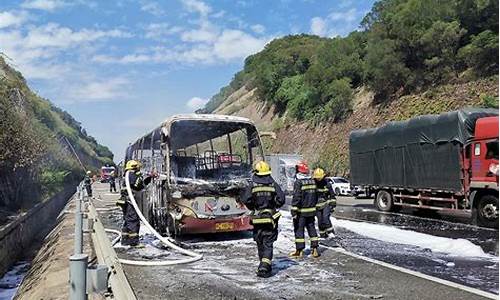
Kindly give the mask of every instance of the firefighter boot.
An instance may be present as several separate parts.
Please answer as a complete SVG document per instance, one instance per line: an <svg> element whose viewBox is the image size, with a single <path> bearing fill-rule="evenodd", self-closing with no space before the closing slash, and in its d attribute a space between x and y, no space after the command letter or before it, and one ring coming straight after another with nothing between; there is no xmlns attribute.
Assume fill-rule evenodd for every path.
<svg viewBox="0 0 500 300"><path fill-rule="evenodd" d="M320 256L320 252L319 254L318 248L313 248L312 251L312 253L311 253L314 258L319 258Z"/></svg>
<svg viewBox="0 0 500 300"><path fill-rule="evenodd" d="M291 252L289 255L290 258L302 258L303 256L303 250L298 250Z"/></svg>
<svg viewBox="0 0 500 300"><path fill-rule="evenodd" d="M272 269L270 264L263 262L262 261L259 265L257 272L257 276L259 277L266 278L270 277L272 274Z"/></svg>

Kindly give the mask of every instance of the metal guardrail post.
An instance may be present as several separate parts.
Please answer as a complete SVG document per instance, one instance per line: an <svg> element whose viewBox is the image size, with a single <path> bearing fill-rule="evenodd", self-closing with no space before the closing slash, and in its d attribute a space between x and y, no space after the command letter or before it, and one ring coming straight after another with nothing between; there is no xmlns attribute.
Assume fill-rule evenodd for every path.
<svg viewBox="0 0 500 300"><path fill-rule="evenodd" d="M86 288L87 284L87 278L86 274L88 262L88 255L84 254L75 254L70 257L70 300L87 300Z"/></svg>
<svg viewBox="0 0 500 300"><path fill-rule="evenodd" d="M80 193L79 192L76 198L75 219L75 233L74 254L76 254L74 255L83 253L83 214L81 209L82 207L82 201L83 195L82 191L81 186L79 187Z"/></svg>

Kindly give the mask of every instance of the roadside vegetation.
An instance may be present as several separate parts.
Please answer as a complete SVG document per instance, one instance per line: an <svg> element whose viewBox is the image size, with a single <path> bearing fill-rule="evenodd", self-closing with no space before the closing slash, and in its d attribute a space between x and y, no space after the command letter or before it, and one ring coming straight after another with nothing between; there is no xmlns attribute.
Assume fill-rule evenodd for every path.
<svg viewBox="0 0 500 300"><path fill-rule="evenodd" d="M315 124L326 121L339 122L349 116L353 109L354 90L367 86L375 95L375 102L381 104L388 103L399 97L444 84L467 82L498 74L498 0L463 0L445 1L423 0L382 0L375 3L371 10L361 22L360 29L345 37L325 38L308 35L287 36L270 42L264 50L246 59L244 69L236 74L230 84L219 91L200 112L210 113L225 101L229 95L244 86L250 89L256 88L258 99L273 107L278 115L285 115L295 120L305 120ZM483 106L498 107L498 98L487 95L483 96Z"/></svg>
<svg viewBox="0 0 500 300"><path fill-rule="evenodd" d="M26 209L38 202L51 196L60 191L67 185L79 181L84 174L82 169L70 150L66 139L71 143L85 164L89 168L96 168L101 164L112 163L113 155L108 148L98 144L95 139L87 134L80 124L72 116L51 104L48 100L42 99L30 90L21 74L8 66L0 56L0 187L0 224L4 222L6 215L14 213L20 209Z"/></svg>

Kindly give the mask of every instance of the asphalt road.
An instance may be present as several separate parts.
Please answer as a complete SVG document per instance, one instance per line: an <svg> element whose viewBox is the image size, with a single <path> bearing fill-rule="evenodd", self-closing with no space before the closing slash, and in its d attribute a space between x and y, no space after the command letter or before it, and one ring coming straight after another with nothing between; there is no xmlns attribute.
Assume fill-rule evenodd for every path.
<svg viewBox="0 0 500 300"><path fill-rule="evenodd" d="M285 211L279 225L280 231L279 238L275 245L275 256L273 263L274 276L267 279L256 278L255 272L258 262L255 244L250 233L192 236L183 237L182 242L186 247L204 254L204 259L195 263L170 267L144 267L124 266L126 274L139 299L334 299L484 299L479 296L460 289L444 285L356 258L326 247L322 247L322 256L318 260L308 256L300 260L292 260L286 255L294 249L292 224L290 215ZM360 235L343 228L337 228L337 235L345 249L369 257L375 257L382 260L386 248L391 253L403 251L395 262L406 261L405 257L412 254L405 249L411 248L421 260L422 255L413 247L390 249L391 243L384 242L377 245L378 241ZM144 260L154 260L171 259L180 256L160 247L149 234L142 232L142 239L147 248L135 250L117 247L116 250L120 257ZM362 200L358 203L348 203L354 199L339 199L339 206L336 214L358 218L370 218L371 208L362 205L369 205L371 200ZM118 195L108 193L105 185L95 185L96 199L94 203L98 206L111 208ZM121 221L121 210L106 210L99 213L106 227L119 228ZM493 267L497 274L496 280L490 280L498 283L498 262ZM491 291L496 287L480 285L485 290ZM358 209L365 210L366 214L359 214ZM371 249L374 251L363 252L359 249ZM325 240L321 244L328 245L329 241Z"/></svg>

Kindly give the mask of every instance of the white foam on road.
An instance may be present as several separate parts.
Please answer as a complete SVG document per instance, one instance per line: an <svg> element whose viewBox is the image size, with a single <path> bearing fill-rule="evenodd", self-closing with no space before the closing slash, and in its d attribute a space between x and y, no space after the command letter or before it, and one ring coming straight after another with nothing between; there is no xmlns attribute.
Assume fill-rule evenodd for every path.
<svg viewBox="0 0 500 300"><path fill-rule="evenodd" d="M401 229L391 226L351 221L347 220L335 219L334 224L335 227L341 227L347 229L360 235L386 242L417 246L424 249L429 249L434 252L447 254L452 256L486 258L493 259L497 258L484 252L480 247L465 239L455 239L435 236L408 230Z"/></svg>

